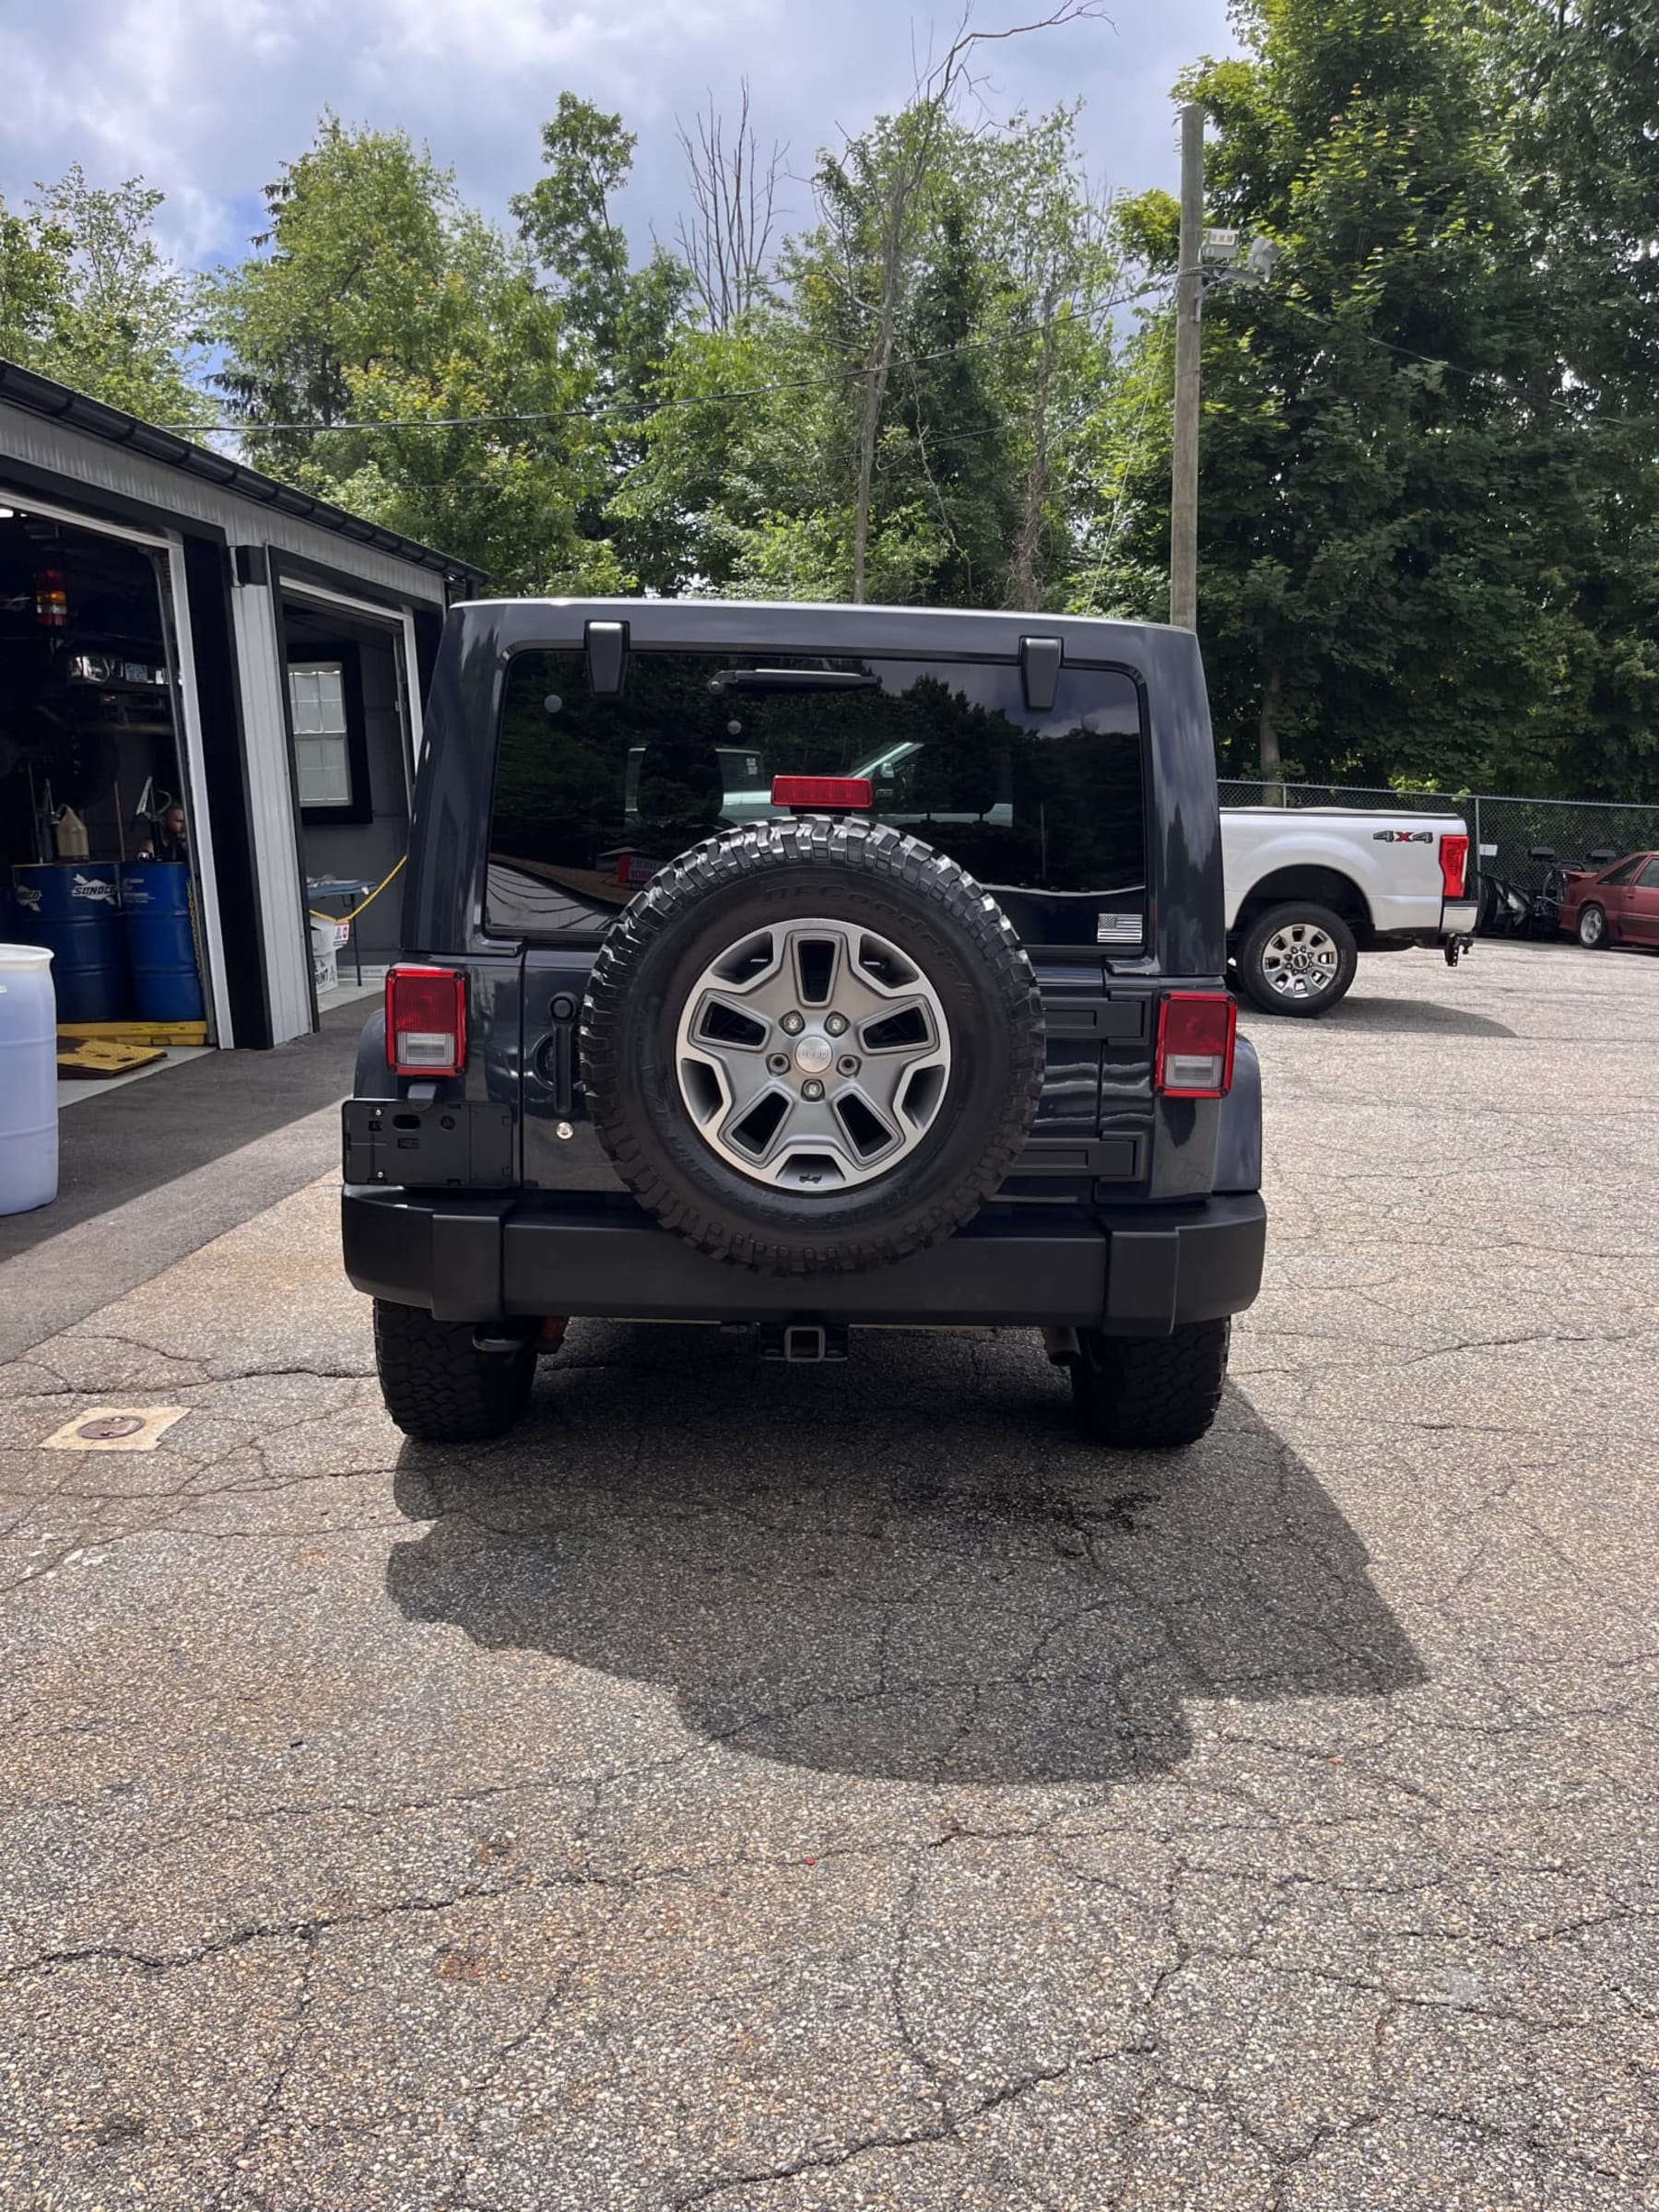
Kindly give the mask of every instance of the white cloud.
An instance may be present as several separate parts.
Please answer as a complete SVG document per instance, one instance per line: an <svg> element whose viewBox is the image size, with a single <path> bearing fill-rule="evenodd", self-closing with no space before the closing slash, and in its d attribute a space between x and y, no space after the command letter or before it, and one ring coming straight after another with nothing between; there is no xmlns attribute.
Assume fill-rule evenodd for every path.
<svg viewBox="0 0 1659 2212"><path fill-rule="evenodd" d="M167 193L166 235L176 253L205 263L241 252L259 190L304 144L325 104L348 120L405 126L455 169L464 193L496 214L537 171L539 125L565 88L620 111L641 142L627 216L637 241L673 234L681 192L673 118L689 114L708 92L727 105L747 72L761 134L789 142L792 169L807 171L816 146L903 100L930 23L877 0L63 0L52 10L15 5L0 15L0 80L6 88L6 125L0 142L0 189L11 202L78 159L98 182L140 172ZM994 112L1083 98L1085 143L1102 180L1133 187L1175 181L1169 85L1195 54L1230 45L1223 0L1118 0L1116 25L1079 25L997 50L993 65ZM990 29L1014 12L980 0L975 20ZM805 188L794 189L794 218L806 214Z"/></svg>

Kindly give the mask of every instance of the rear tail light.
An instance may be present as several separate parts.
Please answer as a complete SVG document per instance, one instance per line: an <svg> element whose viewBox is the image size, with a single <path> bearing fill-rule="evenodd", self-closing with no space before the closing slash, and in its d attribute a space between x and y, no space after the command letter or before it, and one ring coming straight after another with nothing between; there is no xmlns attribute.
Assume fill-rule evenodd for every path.
<svg viewBox="0 0 1659 2212"><path fill-rule="evenodd" d="M62 629L67 626L67 603L64 573L56 569L45 569L35 574L35 618L38 628Z"/></svg>
<svg viewBox="0 0 1659 2212"><path fill-rule="evenodd" d="M856 777L776 776L772 781L771 799L774 806L829 811L868 811L873 802L873 786L870 779Z"/></svg>
<svg viewBox="0 0 1659 2212"><path fill-rule="evenodd" d="M1461 900L1465 893L1470 839L1466 834L1443 834L1440 841L1439 853L1444 898L1448 900Z"/></svg>
<svg viewBox="0 0 1659 2212"><path fill-rule="evenodd" d="M421 967L393 967L386 976L386 1043L388 1065L400 1076L450 1076L462 1073L465 1063L465 979L461 972L446 969Z"/></svg>
<svg viewBox="0 0 1659 2212"><path fill-rule="evenodd" d="M1159 1010L1154 1086L1159 1093L1166 1097L1220 1098L1230 1087L1234 1057L1237 1011L1234 1000L1227 994L1175 993L1163 997Z"/></svg>

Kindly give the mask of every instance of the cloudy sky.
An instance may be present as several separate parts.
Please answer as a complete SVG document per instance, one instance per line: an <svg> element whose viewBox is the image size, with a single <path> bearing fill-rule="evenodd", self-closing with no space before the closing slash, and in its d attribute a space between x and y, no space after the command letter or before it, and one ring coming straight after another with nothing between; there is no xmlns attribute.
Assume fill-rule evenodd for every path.
<svg viewBox="0 0 1659 2212"><path fill-rule="evenodd" d="M405 126L454 170L465 195L495 213L536 173L539 124L566 88L621 113L641 140L626 218L638 245L651 227L670 239L682 198L675 117L689 116L708 93L728 109L746 73L761 135L788 142L792 170L806 174L816 145L902 100L913 77L912 53L954 26L955 15L877 0L6 0L0 6L0 84L6 85L0 191L11 204L77 159L98 183L140 171L168 194L164 235L182 257L205 265L239 254L256 222L259 187L304 144L324 104L350 121ZM1170 85L1196 54L1229 48L1225 0L1106 0L1112 19L1038 35L994 53L990 102L994 112L1081 97L1091 170L1104 183L1132 188L1176 182ZM990 30L1045 11L1041 0L976 0L974 27ZM797 220L806 213L806 188L796 183L786 194Z"/></svg>

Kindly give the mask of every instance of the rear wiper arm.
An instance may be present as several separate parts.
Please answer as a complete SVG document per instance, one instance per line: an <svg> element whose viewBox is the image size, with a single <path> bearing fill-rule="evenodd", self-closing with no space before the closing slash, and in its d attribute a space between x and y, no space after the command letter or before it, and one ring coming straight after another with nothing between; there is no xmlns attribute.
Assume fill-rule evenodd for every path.
<svg viewBox="0 0 1659 2212"><path fill-rule="evenodd" d="M880 688L880 678L871 674L833 671L771 668L723 670L711 679L710 688L722 694L868 690Z"/></svg>

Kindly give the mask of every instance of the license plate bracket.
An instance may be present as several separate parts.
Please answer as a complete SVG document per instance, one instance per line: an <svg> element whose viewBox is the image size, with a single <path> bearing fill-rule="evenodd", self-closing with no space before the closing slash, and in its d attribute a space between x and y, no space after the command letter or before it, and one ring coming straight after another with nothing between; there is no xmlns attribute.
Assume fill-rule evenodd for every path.
<svg viewBox="0 0 1659 2212"><path fill-rule="evenodd" d="M514 1123L511 1109L489 1102L351 1100L342 1103L344 1181L421 1188L500 1188L514 1182Z"/></svg>

